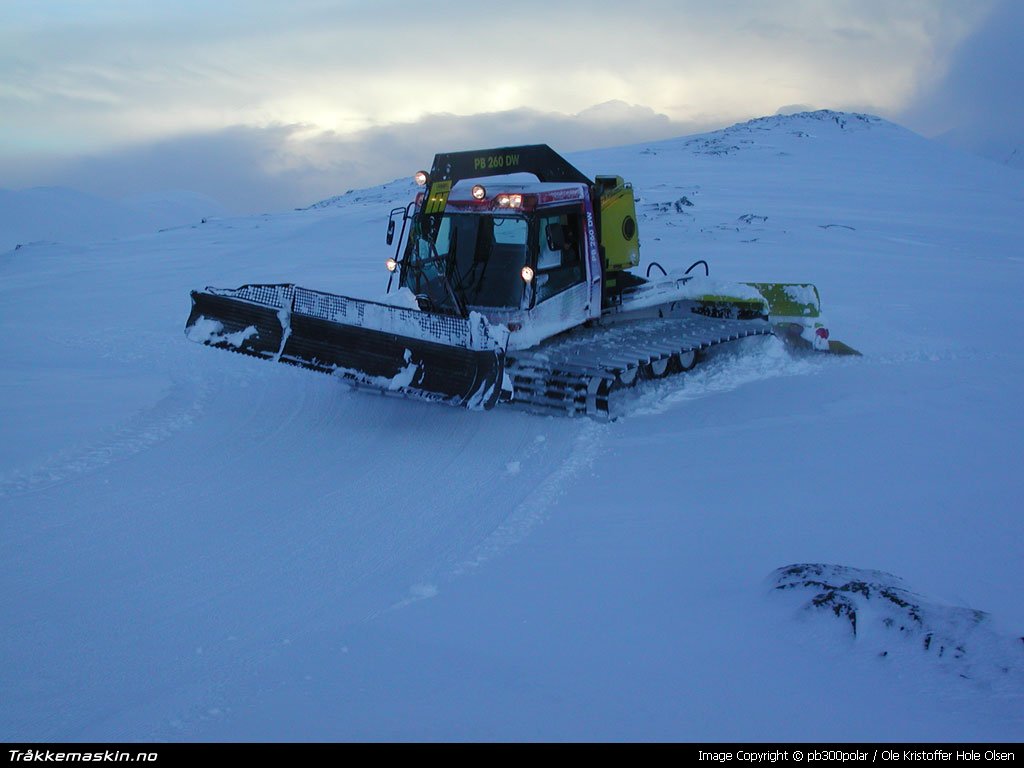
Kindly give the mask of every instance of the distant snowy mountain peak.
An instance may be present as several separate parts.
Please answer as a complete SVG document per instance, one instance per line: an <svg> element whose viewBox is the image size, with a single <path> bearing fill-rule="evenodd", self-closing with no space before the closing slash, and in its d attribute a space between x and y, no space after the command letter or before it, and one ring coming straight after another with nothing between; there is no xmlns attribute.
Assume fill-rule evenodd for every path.
<svg viewBox="0 0 1024 768"><path fill-rule="evenodd" d="M907 132L898 125L872 115L823 110L785 115L774 115L758 118L706 133L644 145L640 154L657 155L662 151L682 149L695 155L712 156L727 156L746 149L778 149L783 143L792 146L792 140L842 138L870 131L879 137Z"/></svg>
<svg viewBox="0 0 1024 768"><path fill-rule="evenodd" d="M850 113L824 109L811 112L802 112L786 115L775 115L758 118L724 129L727 131L746 128L753 130L776 129L780 128L789 130L807 125L837 126L841 130L865 130L891 123L877 116L859 113Z"/></svg>
<svg viewBox="0 0 1024 768"><path fill-rule="evenodd" d="M854 133L871 130L888 129L903 130L894 124L879 117L865 114L840 112L829 110L812 111L786 115L775 115L758 118L731 126L705 135L707 137L719 136L734 140L767 134L794 136L798 138L812 138L833 134Z"/></svg>

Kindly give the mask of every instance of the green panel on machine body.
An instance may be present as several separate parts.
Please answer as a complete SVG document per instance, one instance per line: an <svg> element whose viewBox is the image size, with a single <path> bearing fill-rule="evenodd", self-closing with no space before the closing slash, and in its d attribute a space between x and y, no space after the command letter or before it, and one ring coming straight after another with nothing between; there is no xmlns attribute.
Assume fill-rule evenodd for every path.
<svg viewBox="0 0 1024 768"><path fill-rule="evenodd" d="M816 318L821 316L820 300L817 288L812 284L780 283L747 283L760 293L768 303L771 315L785 317Z"/></svg>

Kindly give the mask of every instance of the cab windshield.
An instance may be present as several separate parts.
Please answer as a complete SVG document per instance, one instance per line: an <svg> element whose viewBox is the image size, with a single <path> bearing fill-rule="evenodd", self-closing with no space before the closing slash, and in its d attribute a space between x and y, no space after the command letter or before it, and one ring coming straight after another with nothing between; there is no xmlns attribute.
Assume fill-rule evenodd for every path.
<svg viewBox="0 0 1024 768"><path fill-rule="evenodd" d="M584 282L585 272L582 259L581 210L578 205L552 208L533 214L488 215L461 213L444 214L438 226L436 241L432 242L422 234L420 220L414 226L403 262L401 285L411 289L424 309L463 313L466 307L492 309L528 309ZM529 266L531 271L525 280L523 268Z"/></svg>
<svg viewBox="0 0 1024 768"><path fill-rule="evenodd" d="M422 303L439 307L452 305L452 292L463 305L493 308L522 308L526 297L526 287L521 269L529 263L529 221L523 216L487 216L455 213L443 215L434 244L425 238L416 226L410 239L400 283L419 297Z"/></svg>

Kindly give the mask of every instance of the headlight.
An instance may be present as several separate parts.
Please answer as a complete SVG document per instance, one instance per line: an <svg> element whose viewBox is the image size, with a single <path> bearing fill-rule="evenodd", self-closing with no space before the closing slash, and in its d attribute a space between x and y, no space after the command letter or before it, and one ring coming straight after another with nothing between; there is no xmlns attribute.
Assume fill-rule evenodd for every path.
<svg viewBox="0 0 1024 768"><path fill-rule="evenodd" d="M472 189L472 195L474 199L479 200L483 200L486 196L486 189L481 185L474 185Z"/></svg>
<svg viewBox="0 0 1024 768"><path fill-rule="evenodd" d="M398 263L393 257L389 257L385 263L386 267L389 272L393 272L397 269Z"/></svg>
<svg viewBox="0 0 1024 768"><path fill-rule="evenodd" d="M420 186L425 186L429 180L429 176L426 171L420 170L415 173L413 178L416 184Z"/></svg>
<svg viewBox="0 0 1024 768"><path fill-rule="evenodd" d="M496 196L496 202L499 207L516 208L522 207L523 201L523 194L517 194L502 193Z"/></svg>
<svg viewBox="0 0 1024 768"><path fill-rule="evenodd" d="M529 283L533 280L534 276L534 270L529 266L524 266L521 271L521 275L524 282Z"/></svg>

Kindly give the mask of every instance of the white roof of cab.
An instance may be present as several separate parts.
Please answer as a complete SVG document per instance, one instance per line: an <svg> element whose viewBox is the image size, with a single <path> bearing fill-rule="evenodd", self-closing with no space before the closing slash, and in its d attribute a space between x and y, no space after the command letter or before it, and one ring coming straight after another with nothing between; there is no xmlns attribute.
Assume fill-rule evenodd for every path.
<svg viewBox="0 0 1024 768"><path fill-rule="evenodd" d="M567 182L550 182L528 181L526 174L516 174L512 180L504 176L461 180L455 184L449 196L449 202L462 201L473 202L471 191L474 185L481 184L486 190L488 199L502 193L533 194L541 195L545 193L566 192L574 192L578 194L569 196L563 199L581 199L589 193L586 184Z"/></svg>

